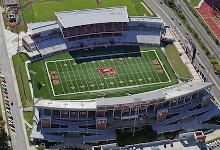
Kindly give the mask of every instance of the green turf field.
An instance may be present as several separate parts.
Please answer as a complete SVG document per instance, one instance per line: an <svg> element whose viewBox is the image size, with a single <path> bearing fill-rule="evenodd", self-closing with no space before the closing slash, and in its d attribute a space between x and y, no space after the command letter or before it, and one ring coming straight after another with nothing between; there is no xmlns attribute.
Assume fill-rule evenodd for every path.
<svg viewBox="0 0 220 150"><path fill-rule="evenodd" d="M177 79L173 71L167 61L163 53L159 48L155 47L121 46L115 47L107 47L95 48L91 50L79 50L74 52L66 53L46 58L43 60L29 64L29 68L37 73L35 77L35 97L58 99L77 99L96 98L100 95L106 95L106 97L118 96L122 96L128 93L137 93L149 91L177 83Z"/></svg>
<svg viewBox="0 0 220 150"><path fill-rule="evenodd" d="M153 84L159 84L171 82L155 50L150 50L152 51L142 52L140 57L135 55L140 52L133 52L127 55L134 55L133 57L126 57L127 54L120 54L121 58L107 59L92 61L87 58L80 59L81 63L77 63L72 59L57 60L53 61L48 61L45 63L47 70L48 77L49 77L51 82L51 86L54 96L80 93L98 91L103 91L115 89L119 89Z"/></svg>
<svg viewBox="0 0 220 150"><path fill-rule="evenodd" d="M132 16L136 16L138 15L142 16L146 15L147 16L151 16L149 12L141 5L142 0L101 0L101 3L99 4L96 3L96 0L44 0L42 1L33 3L25 8L22 9L23 17L24 17L25 23L35 22L44 21L54 20L54 12L66 11L75 10L87 9L102 8L108 7L123 6L127 6L128 12L128 14Z"/></svg>

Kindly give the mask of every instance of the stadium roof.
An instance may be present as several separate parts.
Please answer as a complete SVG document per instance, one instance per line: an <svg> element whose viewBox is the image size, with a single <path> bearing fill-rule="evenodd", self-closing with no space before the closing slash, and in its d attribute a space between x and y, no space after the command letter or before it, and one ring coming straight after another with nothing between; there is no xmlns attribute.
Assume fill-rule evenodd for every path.
<svg viewBox="0 0 220 150"><path fill-rule="evenodd" d="M61 109L59 108L66 109L71 109L73 108L82 110L80 109L96 109L96 104L95 100L86 100L80 101L74 100L76 101L71 100L59 101L44 99L38 100L40 99L35 99L36 102L38 102L34 105L37 107L55 108Z"/></svg>
<svg viewBox="0 0 220 150"><path fill-rule="evenodd" d="M55 14L57 18L61 25L65 28L76 26L91 24L98 23L118 22L129 22L127 11L127 8L124 6L118 6L120 7L101 8L93 9L79 10L60 12L55 12Z"/></svg>
<svg viewBox="0 0 220 150"><path fill-rule="evenodd" d="M110 106L122 104L134 103L136 99L137 101L135 102L147 101L149 101L161 99L165 99L165 95L162 90L155 90L157 91L153 91L137 94L136 94L128 96L120 97L106 98L102 98L96 99L97 106L108 106L108 105Z"/></svg>
<svg viewBox="0 0 220 150"><path fill-rule="evenodd" d="M207 88L213 85L213 83L210 83L198 81L193 80L189 82L180 84L166 88L148 92L127 96L119 97L105 98L101 98L85 100L61 100L57 101L53 100L49 100L41 99L43 100L36 99L37 103L34 105L37 107L55 108L66 109L73 109L71 108L78 109L91 109L93 110L97 108L97 106L113 106L123 104L128 104L138 102L146 101L148 102L160 99L171 100L169 99L181 97L184 95L196 92L196 91Z"/></svg>
<svg viewBox="0 0 220 150"><path fill-rule="evenodd" d="M129 21L134 21L143 22L147 22L150 23L148 22L157 23L162 23L162 19L158 17L154 17L142 16L130 16L129 19Z"/></svg>
<svg viewBox="0 0 220 150"><path fill-rule="evenodd" d="M166 100L172 99L173 98L177 98L190 93L193 93L199 90L207 88L213 85L213 83L203 82L194 80L186 83L180 84L179 84L166 88L163 90L166 96Z"/></svg>
<svg viewBox="0 0 220 150"><path fill-rule="evenodd" d="M27 24L28 30L28 34L31 35L39 33L43 31L47 31L53 29L59 28L59 24L58 26L57 22L53 21L48 21L46 22L41 22L33 23L29 23Z"/></svg>

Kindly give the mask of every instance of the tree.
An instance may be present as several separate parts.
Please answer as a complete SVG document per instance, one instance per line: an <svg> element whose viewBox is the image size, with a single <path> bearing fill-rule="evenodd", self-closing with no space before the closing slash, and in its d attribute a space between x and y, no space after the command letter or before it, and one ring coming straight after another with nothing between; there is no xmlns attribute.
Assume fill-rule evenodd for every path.
<svg viewBox="0 0 220 150"><path fill-rule="evenodd" d="M43 145L39 145L37 149L38 150L45 150L47 148Z"/></svg>
<svg viewBox="0 0 220 150"><path fill-rule="evenodd" d="M5 128L4 127L0 125L0 150L2 150L7 149L8 145L7 140L7 133L5 132Z"/></svg>

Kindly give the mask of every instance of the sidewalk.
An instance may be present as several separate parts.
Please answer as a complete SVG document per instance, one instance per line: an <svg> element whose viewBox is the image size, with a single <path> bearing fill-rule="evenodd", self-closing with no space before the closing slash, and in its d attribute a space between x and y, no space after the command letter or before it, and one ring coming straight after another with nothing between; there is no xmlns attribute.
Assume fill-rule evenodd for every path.
<svg viewBox="0 0 220 150"><path fill-rule="evenodd" d="M8 56L10 61L10 67L12 74L14 84L15 88L16 97L18 105L21 106L21 109L19 109L20 117L21 115L21 120L22 124L21 125L23 129L25 138L25 143L27 146L27 150L35 150L35 147L30 147L29 144L28 140L27 133L24 120L23 118L23 114L22 110L23 110L21 101L19 92L16 78L13 64L12 60L12 56L18 53L17 52L18 41L21 42L22 35L24 35L24 33L21 33L19 38L18 40L18 35L4 28L3 30L5 37L6 44L8 52ZM0 16L2 19L2 13L4 10L1 6L0 8ZM1 22L3 27L4 27L4 22ZM3 101L0 98L1 102ZM13 136L12 134L11 136Z"/></svg>

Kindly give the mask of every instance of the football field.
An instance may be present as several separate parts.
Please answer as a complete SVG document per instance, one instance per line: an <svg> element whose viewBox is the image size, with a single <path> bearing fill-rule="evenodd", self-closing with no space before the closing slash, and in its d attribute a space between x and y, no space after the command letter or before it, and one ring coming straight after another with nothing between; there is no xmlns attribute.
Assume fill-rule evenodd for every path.
<svg viewBox="0 0 220 150"><path fill-rule="evenodd" d="M107 91L121 89L151 85L167 83L172 82L163 64L158 55L156 50L150 50L148 51L137 52L123 53L116 57L108 56L104 58L106 59L99 58L103 56L95 56L83 57L72 59L53 60L45 61L45 64L53 95L57 96L73 94L90 92Z"/></svg>

